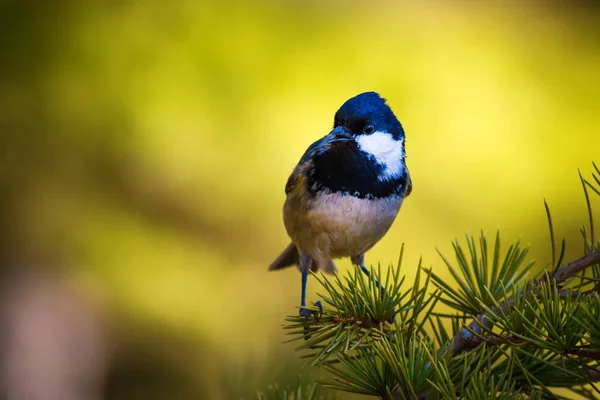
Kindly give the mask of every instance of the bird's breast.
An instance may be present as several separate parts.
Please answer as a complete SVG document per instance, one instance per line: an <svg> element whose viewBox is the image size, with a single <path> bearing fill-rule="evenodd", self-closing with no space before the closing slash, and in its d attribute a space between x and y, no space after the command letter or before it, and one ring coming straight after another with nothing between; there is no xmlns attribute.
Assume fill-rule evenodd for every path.
<svg viewBox="0 0 600 400"><path fill-rule="evenodd" d="M402 197L398 195L393 195L383 198L367 199L341 193L330 193L322 192L313 197L305 196L289 196L284 207L284 220L288 233L296 245L302 250L318 258L328 257L335 258L350 256L361 254L369 249L383 237L393 223L402 203Z"/></svg>

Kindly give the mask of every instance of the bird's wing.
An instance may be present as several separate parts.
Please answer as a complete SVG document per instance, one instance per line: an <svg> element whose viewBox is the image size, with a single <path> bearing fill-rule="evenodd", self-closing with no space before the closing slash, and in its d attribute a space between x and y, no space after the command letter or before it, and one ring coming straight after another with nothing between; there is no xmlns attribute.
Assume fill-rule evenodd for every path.
<svg viewBox="0 0 600 400"><path fill-rule="evenodd" d="M294 169L287 181L284 193L289 194L292 192L300 194L304 193L304 186L306 182L306 177L308 172L313 165L313 158L324 151L328 148L326 140L328 138L323 137L310 145L301 158L298 164Z"/></svg>
<svg viewBox="0 0 600 400"><path fill-rule="evenodd" d="M285 193L288 195L293 194L302 195L305 191L306 175L306 171L311 167L312 161L308 161L302 164L298 164L288 179L285 188Z"/></svg>

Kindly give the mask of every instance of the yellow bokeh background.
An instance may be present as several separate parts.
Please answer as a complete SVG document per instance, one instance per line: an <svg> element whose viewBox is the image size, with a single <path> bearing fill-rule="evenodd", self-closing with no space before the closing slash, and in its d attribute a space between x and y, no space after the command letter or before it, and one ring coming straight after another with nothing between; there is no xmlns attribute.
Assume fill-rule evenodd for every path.
<svg viewBox="0 0 600 400"><path fill-rule="evenodd" d="M123 393L145 393L132 376L154 379L165 387L181 389L180 398L251 398L253 391L294 374L296 356L280 328L284 314L296 312L301 279L295 270L267 274L266 267L288 242L281 218L285 180L308 145L331 130L334 112L347 98L372 89L385 97L406 129L408 165L415 185L390 233L367 255L367 263L387 265L397 260L401 243L406 245L403 269L412 278L418 261L445 272L436 248L451 256L450 240L467 232L493 234L499 229L505 245L521 238L541 268L551 260L543 199L550 203L558 236L568 237L567 257L580 254L579 226L586 222L585 206L577 171L587 174L600 157L600 31L594 6L560 5L543 2L343 1L122 1L94 1L85 3L49 1L33 10L35 2L4 2L2 14L5 50L0 91L0 119L4 145L0 175L4 224L3 263L57 274L100 310L111 355L104 377L103 395L112 398L136 398ZM316 299L317 283L310 280L308 299ZM351 266L346 259L337 263L344 272Z"/></svg>

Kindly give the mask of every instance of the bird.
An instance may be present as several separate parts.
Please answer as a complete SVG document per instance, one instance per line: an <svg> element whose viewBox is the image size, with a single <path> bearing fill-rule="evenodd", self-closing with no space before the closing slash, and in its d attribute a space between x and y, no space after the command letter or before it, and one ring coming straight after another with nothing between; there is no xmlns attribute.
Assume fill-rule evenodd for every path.
<svg viewBox="0 0 600 400"><path fill-rule="evenodd" d="M329 133L309 146L290 175L285 186L286 198L283 207L283 221L291 242L267 269L272 271L297 266L301 273L301 300L299 315L307 320L312 315L318 318L315 312L306 308L306 288L309 271L322 271L331 275L337 271L334 259L350 257L351 262L368 275L368 270L364 265L365 253L384 237L392 225L404 200L412 192L412 181L405 160L405 131L384 98L375 92L363 92L345 101L335 114L333 128ZM318 300L315 304L322 315L322 304Z"/></svg>

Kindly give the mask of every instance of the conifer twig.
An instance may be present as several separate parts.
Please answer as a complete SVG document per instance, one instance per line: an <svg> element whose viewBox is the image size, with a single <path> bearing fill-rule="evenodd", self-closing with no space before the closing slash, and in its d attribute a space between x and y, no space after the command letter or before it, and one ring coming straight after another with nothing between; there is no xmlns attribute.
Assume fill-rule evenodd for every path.
<svg viewBox="0 0 600 400"><path fill-rule="evenodd" d="M483 341L482 334L485 329L490 330L493 324L488 313L482 313L477 316L467 327L463 327L454 337L448 345L452 345L452 353L457 354L461 352L478 346ZM580 272L593 265L600 263L600 250L595 250L584 256L571 262L555 271L550 277L556 284L560 284L574 277ZM513 299L513 295L506 300L500 303L500 307L491 307L491 311L495 313L502 311L507 314L512 307ZM542 283L547 282L548 277L543 277L534 281L532 288L527 291L536 293Z"/></svg>
<svg viewBox="0 0 600 400"><path fill-rule="evenodd" d="M570 348L566 350L565 351L566 354L576 355L582 357L590 358L591 359L600 360L600 349L596 349L587 347L576 347L574 348Z"/></svg>

